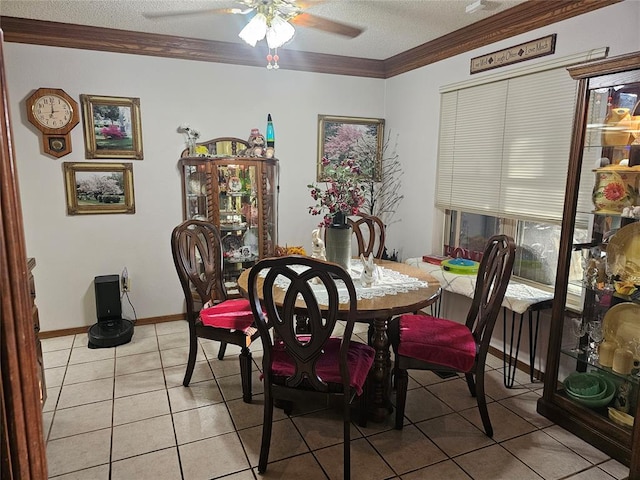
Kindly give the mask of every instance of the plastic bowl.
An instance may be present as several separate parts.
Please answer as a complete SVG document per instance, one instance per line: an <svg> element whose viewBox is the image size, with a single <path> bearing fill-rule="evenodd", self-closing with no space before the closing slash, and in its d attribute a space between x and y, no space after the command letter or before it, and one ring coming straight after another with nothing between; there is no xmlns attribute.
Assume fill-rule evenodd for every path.
<svg viewBox="0 0 640 480"><path fill-rule="evenodd" d="M606 384L602 381L600 376L592 373L572 372L564 381L564 385L567 392L575 396L582 397L588 397L590 398L597 395L603 396L606 389Z"/></svg>

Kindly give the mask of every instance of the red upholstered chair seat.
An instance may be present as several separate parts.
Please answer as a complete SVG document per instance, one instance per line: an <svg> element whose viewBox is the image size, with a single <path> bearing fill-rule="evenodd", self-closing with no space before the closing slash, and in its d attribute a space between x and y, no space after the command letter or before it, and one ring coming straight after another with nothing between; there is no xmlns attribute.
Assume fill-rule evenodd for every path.
<svg viewBox="0 0 640 480"><path fill-rule="evenodd" d="M349 345L347 357L347 363L350 375L350 386L355 389L358 395L362 395L364 385L369 371L373 363L375 352L373 348L361 343L352 341ZM316 372L319 378L326 383L342 384L342 379L339 368L339 351L341 338L330 338L324 346L322 355L316 366ZM284 344L274 345L272 360L272 375L276 377L289 377L295 373L295 363L285 349Z"/></svg>
<svg viewBox="0 0 640 480"><path fill-rule="evenodd" d="M249 301L245 299L229 299L213 306L207 308L203 308L200 312L200 318L203 325L234 330L245 331L252 325L254 320Z"/></svg>
<svg viewBox="0 0 640 480"><path fill-rule="evenodd" d="M244 402L250 403L252 398L251 387L252 356L249 347L259 336L248 299L229 299L224 280L224 265L222 253L223 249L219 230L214 224L208 221L189 219L174 228L171 235L171 248L174 264L184 294L186 307L186 319L189 325L189 351L185 375L182 383L185 387L189 385L194 370L199 349L199 337L220 342L217 358L223 361L228 343L240 347L239 358L243 397Z"/></svg>
<svg viewBox="0 0 640 480"><path fill-rule="evenodd" d="M471 332L465 325L449 320L426 315L402 315L399 320L400 338L398 349L399 354L433 364L451 368L463 372L467 372L471 370L474 364L476 356L476 343Z"/></svg>
<svg viewBox="0 0 640 480"><path fill-rule="evenodd" d="M394 376L396 387L396 429L403 429L408 383L408 369L442 371L463 373L470 393L476 399L481 419L487 436L492 437L493 431L487 407L484 382L485 364L494 325L503 301L514 263L516 247L512 238L505 235L494 235L487 242L477 274L473 299L464 324L445 319L420 315L402 315L398 321L390 323L388 331L389 339L395 353Z"/></svg>

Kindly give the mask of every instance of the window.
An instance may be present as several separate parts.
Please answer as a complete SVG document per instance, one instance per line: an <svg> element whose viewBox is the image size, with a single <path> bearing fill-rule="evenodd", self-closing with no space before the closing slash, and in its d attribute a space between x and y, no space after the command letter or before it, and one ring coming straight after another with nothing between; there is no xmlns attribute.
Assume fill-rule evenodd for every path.
<svg viewBox="0 0 640 480"><path fill-rule="evenodd" d="M442 87L436 195L436 206L448 213L443 245L465 249L471 252L481 252L492 234L503 233L515 238L517 248L513 276L553 289L555 281L571 137L576 99L576 83L565 70L569 64L606 57L606 48L538 63L468 81ZM587 236L587 222L579 216L576 227L576 243ZM579 280L582 274L580 252L575 252L571 275ZM593 181L592 172L583 172L582 179L589 188ZM588 205L590 199L584 198L582 204Z"/></svg>
<svg viewBox="0 0 640 480"><path fill-rule="evenodd" d="M541 287L553 288L555 282L561 226L538 222L523 220L514 220L453 210L448 212L446 237L444 243L447 247L466 249L470 254L483 251L487 241L492 235L503 233L513 237L517 245L516 256L513 269L513 275L518 278L536 284ZM576 251L572 256L570 278L577 283L582 279L582 270L581 251ZM576 228L574 243L584 243L589 238L587 229Z"/></svg>

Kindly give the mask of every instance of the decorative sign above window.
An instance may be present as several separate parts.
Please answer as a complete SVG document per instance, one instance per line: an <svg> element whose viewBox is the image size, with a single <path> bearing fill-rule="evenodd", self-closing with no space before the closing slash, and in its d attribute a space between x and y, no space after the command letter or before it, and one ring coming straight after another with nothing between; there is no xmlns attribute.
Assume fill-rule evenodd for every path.
<svg viewBox="0 0 640 480"><path fill-rule="evenodd" d="M557 34L553 34L509 48L471 59L470 74L478 73L484 71L547 55L553 54L555 51L556 38Z"/></svg>

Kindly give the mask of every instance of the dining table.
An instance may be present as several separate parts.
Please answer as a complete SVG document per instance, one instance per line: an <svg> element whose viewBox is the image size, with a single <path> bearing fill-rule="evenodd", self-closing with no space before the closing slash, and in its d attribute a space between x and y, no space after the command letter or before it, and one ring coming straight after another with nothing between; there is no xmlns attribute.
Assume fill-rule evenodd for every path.
<svg viewBox="0 0 640 480"><path fill-rule="evenodd" d="M360 280L363 268L361 259L353 258L350 265L350 274L356 287L357 301L357 314L356 321L369 324L371 329L369 343L375 350L374 362L368 377L371 383L370 419L375 422L383 422L393 410L390 399L391 381L391 367L389 343L387 332L388 325L396 316L406 313L418 312L436 302L441 295L440 282L428 272L408 264L386 260L375 260L379 273L377 283L371 286L366 286ZM246 269L238 279L238 288L241 295L248 298L248 278L250 269ZM345 302L338 312L348 313L348 306ZM262 277L258 277L258 291L261 291ZM302 306L300 314L304 316L304 310ZM278 301L278 296L276 291L276 301Z"/></svg>

